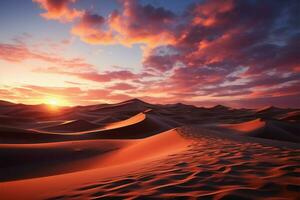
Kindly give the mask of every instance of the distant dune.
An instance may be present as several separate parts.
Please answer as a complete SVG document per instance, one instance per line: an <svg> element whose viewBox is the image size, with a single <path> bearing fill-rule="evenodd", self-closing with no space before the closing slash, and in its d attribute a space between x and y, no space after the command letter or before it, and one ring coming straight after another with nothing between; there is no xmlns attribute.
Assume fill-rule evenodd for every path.
<svg viewBox="0 0 300 200"><path fill-rule="evenodd" d="M237 124L224 124L220 126L225 127L235 131L240 132L248 136L257 137L275 140L283 141L296 142L300 143L300 125L296 125L285 122L274 120L268 120L257 119Z"/></svg>
<svg viewBox="0 0 300 200"><path fill-rule="evenodd" d="M171 122L171 120L167 120L159 116L151 114L151 110L147 110L144 112L136 115L126 120L108 124L102 129L97 131L89 132L89 134L98 134L98 138L121 139L133 139L142 138L162 132L170 129L179 125L174 122Z"/></svg>
<svg viewBox="0 0 300 200"><path fill-rule="evenodd" d="M299 122L300 120L300 110L296 110L298 111L293 111L282 114L280 117L277 118L280 120L288 121L293 122Z"/></svg>
<svg viewBox="0 0 300 200"><path fill-rule="evenodd" d="M300 199L300 134L299 109L286 109L271 107L260 109L235 109L220 105L209 108L203 108L182 104L157 105L144 102L137 98L120 103L58 108L56 112L50 112L46 105L31 106L0 101L0 155L1 159L0 182L0 198L6 200L25 199L127 199Z"/></svg>
<svg viewBox="0 0 300 200"><path fill-rule="evenodd" d="M253 120L244 122L243 123L233 124L225 124L221 126L223 126L236 131L245 132L249 132L257 130L265 127L266 123L266 122L258 118L258 119Z"/></svg>
<svg viewBox="0 0 300 200"><path fill-rule="evenodd" d="M80 120L75 120L67 121L57 125L44 127L40 128L40 130L43 130L53 132L72 132L85 131L95 129L100 127L100 125L89 122L85 120L79 119Z"/></svg>

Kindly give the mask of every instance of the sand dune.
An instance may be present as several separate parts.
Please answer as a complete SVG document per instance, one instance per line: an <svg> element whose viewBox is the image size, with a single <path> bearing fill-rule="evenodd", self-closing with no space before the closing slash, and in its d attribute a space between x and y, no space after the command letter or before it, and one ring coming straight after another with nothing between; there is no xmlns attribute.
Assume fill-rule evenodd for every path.
<svg viewBox="0 0 300 200"><path fill-rule="evenodd" d="M300 111L292 111L287 113L286 113L279 117L277 118L280 120L282 120L292 122L300 122Z"/></svg>
<svg viewBox="0 0 300 200"><path fill-rule="evenodd" d="M212 131L196 127L188 127L132 142L116 143L119 150L100 159L105 160L106 166L53 176L5 182L1 183L1 196L7 199L88 199L129 198L134 199L157 198L186 198L233 199L264 199L268 197L279 197L289 199L298 199L299 191L300 165L298 161L300 154L300 148L285 143L273 146L257 139L253 142L245 140L220 137ZM110 148L112 140L100 148ZM89 148L97 148L95 144L85 144ZM97 163L93 157L93 164ZM19 193L14 192L18 188ZM141 156L137 159L132 159Z"/></svg>
<svg viewBox="0 0 300 200"><path fill-rule="evenodd" d="M243 133L244 135L269 139L276 140L294 142L299 143L300 141L300 126L297 126L283 122L272 120L268 120L257 119L246 122L237 124L223 124L219 126L223 127L239 132Z"/></svg>
<svg viewBox="0 0 300 200"><path fill-rule="evenodd" d="M101 155L119 148L127 142L117 141L88 141L57 142L36 144L4 144L0 145L0 154L3 162L2 169L0 173L1 181L5 181L19 179L46 176L81 170L88 168L89 164L88 160L97 156ZM33 170L29 174L28 170Z"/></svg>
<svg viewBox="0 0 300 200"><path fill-rule="evenodd" d="M14 103L2 100L0 100L0 106L6 107L12 105L14 105Z"/></svg>
<svg viewBox="0 0 300 200"><path fill-rule="evenodd" d="M45 142L60 141L65 139L66 137L62 135L50 134L42 134L33 130L28 130L19 128L15 128L3 126L0 126L1 133L0 136L0 143L5 143L3 144L9 143L13 143L11 144L18 143L28 143Z"/></svg>
<svg viewBox="0 0 300 200"><path fill-rule="evenodd" d="M256 110L256 115L261 118L265 119L269 119L276 118L276 117L288 112L293 111L293 109L285 109L272 106L267 106L269 107L266 107L259 109Z"/></svg>
<svg viewBox="0 0 300 200"><path fill-rule="evenodd" d="M110 105L108 104L99 108L93 109L94 110L89 110L90 113L106 112L113 113L117 112L119 113L123 111L129 112L137 114L137 113L142 112L150 108L153 108L153 105L149 104L138 99L130 99L132 100L125 101L123 102Z"/></svg>
<svg viewBox="0 0 300 200"><path fill-rule="evenodd" d="M220 105L210 108L200 108L186 104L153 105L137 99L127 101L111 105L107 104L61 108L55 113L50 113L43 105L33 106L0 102L0 158L0 198L6 200L25 199L23 200L57 199L196 199L300 199L300 189L300 125L297 117L299 110L270 107L258 110L244 109L234 109Z"/></svg>
<svg viewBox="0 0 300 200"><path fill-rule="evenodd" d="M169 120L161 118L158 116L150 114L150 109L126 120L108 124L102 127L102 126L82 120L75 120L69 121L53 126L45 127L41 127L33 129L25 129L9 127L6 126L0 127L1 131L0 140L1 143L26 143L49 142L75 140L107 139L133 139L142 138L166 131L178 126L178 124Z"/></svg>
<svg viewBox="0 0 300 200"><path fill-rule="evenodd" d="M62 123L58 125L53 126L49 126L41 128L39 129L42 130L53 132L72 132L85 131L95 129L100 127L100 125L96 124L83 120L70 120L72 121L67 121Z"/></svg>
<svg viewBox="0 0 300 200"><path fill-rule="evenodd" d="M266 122L261 119L257 119L253 120L237 124L224 124L220 126L222 126L236 131L245 132L255 131L255 130L263 128L266 124Z"/></svg>
<svg viewBox="0 0 300 200"><path fill-rule="evenodd" d="M23 124L31 123L34 122L34 121L35 120L24 117L20 117L6 116L1 116L0 114L0 124L3 125L8 125L17 126Z"/></svg>
<svg viewBox="0 0 300 200"><path fill-rule="evenodd" d="M176 131L171 130L151 137L139 140L94 140L63 142L58 142L34 144L0 144L0 154L3 163L0 174L1 181L7 181L12 180L46 176L70 172L116 165L133 162L138 162L142 160L146 160L170 153L178 151L183 148L188 144L186 140L178 135ZM34 170L32 173L28 174L28 169Z"/></svg>
<svg viewBox="0 0 300 200"><path fill-rule="evenodd" d="M177 125L176 123L172 124L173 123L166 123L170 121L163 118L158 117L160 116L149 114L149 110L134 116L126 120L114 123L109 124L102 129L97 131L89 132L89 135L96 135L100 138L119 139L133 139L142 138L156 134L170 129Z"/></svg>

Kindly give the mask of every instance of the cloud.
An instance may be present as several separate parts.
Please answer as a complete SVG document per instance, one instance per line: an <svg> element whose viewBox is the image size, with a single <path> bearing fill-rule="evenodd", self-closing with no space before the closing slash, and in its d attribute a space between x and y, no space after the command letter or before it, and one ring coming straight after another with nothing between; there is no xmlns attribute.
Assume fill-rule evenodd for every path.
<svg viewBox="0 0 300 200"><path fill-rule="evenodd" d="M57 55L50 54L43 52L35 50L30 50L27 46L26 44L12 44L0 43L0 59L3 60L10 62L19 62L19 63L29 59L38 60L42 60L42 61L50 63L54 65L58 65L61 67L73 68L78 69L82 68L86 70L87 69L93 68L93 66L85 61L83 58L78 58L80 57L75 58L67 59L61 56Z"/></svg>
<svg viewBox="0 0 300 200"><path fill-rule="evenodd" d="M120 44L129 46L133 44L144 44L143 73L136 74L128 70L99 72L92 67L86 67L87 70L61 70L56 73L61 73L87 80L102 82L129 80L139 82L139 87L135 88L135 95L143 96L150 99L161 98L168 102L175 101L186 101L202 103L206 100L210 102L227 103L231 100L238 106L238 100L243 104L247 103L246 99L251 99L251 105L255 105L255 99L259 100L257 105L263 104L262 98L267 97L270 101L278 104L282 101L288 104L287 98L294 102L299 98L299 94L294 90L300 79L300 58L298 54L300 43L299 4L297 0L275 1L228 0L222 1L213 0L209 1L199 1L191 5L181 14L175 13L167 8L159 7L133 0L120 0L120 7L106 16L102 16L84 10L70 32L80 37L82 41L92 44ZM0 58L12 61L22 58L27 59L31 57L28 49L17 46L11 46L6 44L6 46L0 46ZM125 90L127 86L123 85L113 85L110 89ZM34 55L35 59L50 60L54 58L47 58L42 55ZM68 3L74 3L73 1L62 4L69 9Z"/></svg>
<svg viewBox="0 0 300 200"><path fill-rule="evenodd" d="M135 0L123 0L122 3L122 11L115 10L109 17L109 24L111 28L118 33L118 38L121 43L126 44L144 43L150 46L156 46L160 44L166 44L173 43L174 39L173 30L176 23L176 15L171 11L161 7L155 7L149 4L145 5L141 5Z"/></svg>
<svg viewBox="0 0 300 200"><path fill-rule="evenodd" d="M32 71L38 73L48 73L65 75L72 76L82 79L97 82L109 82L113 80L135 80L137 81L144 77L154 76L149 73L143 71L138 74L127 70L109 71L99 72L94 65L88 63L85 59L79 57L71 58L65 58L59 55L50 54L35 50L29 49L26 44L10 44L0 43L0 60L4 60L10 62L22 63L27 60L40 60L49 63L51 67L41 67L33 69Z"/></svg>
<svg viewBox="0 0 300 200"><path fill-rule="evenodd" d="M130 45L139 43L148 45L152 47L157 45L173 43L175 39L172 30L176 23L176 15L172 12L161 7L157 8L149 4L143 6L134 0L126 1L121 1L122 10L114 10L110 15L105 18L102 16L86 11L84 13L81 17L79 23L72 27L71 32L75 35L80 37L82 41L92 44L112 44L119 43L130 46Z"/></svg>
<svg viewBox="0 0 300 200"><path fill-rule="evenodd" d="M132 84L124 83L118 83L114 84L115 85L109 87L109 89L114 90L131 90L136 89L136 86L130 85Z"/></svg>
<svg viewBox="0 0 300 200"><path fill-rule="evenodd" d="M0 88L0 92L2 99L11 101L15 102L19 102L31 104L36 104L45 103L46 97L56 97L60 99L67 105L70 103L72 105L84 105L100 103L108 103L117 102L132 98L131 96L126 94L116 93L112 90L99 88L93 89L82 89L78 87L54 87L46 86L28 85L24 85L21 87L5 87Z"/></svg>
<svg viewBox="0 0 300 200"><path fill-rule="evenodd" d="M74 26L72 28L71 32L75 35L80 37L82 41L92 44L111 44L115 43L115 39L113 34L111 30L104 30L105 22L106 24L105 19L101 16L96 14L92 14L89 12L85 12L79 22Z"/></svg>
<svg viewBox="0 0 300 200"><path fill-rule="evenodd" d="M56 67L50 67L48 68L36 69L34 70L35 72L46 73L60 74L77 77L81 79L97 82L109 82L113 80L133 80L137 79L141 76L139 75L127 70L111 71L106 71L101 73L99 72L94 68L89 68L85 70L78 70L75 68L63 69Z"/></svg>
<svg viewBox="0 0 300 200"><path fill-rule="evenodd" d="M153 69L157 70L161 72L167 71L175 67L178 63L180 60L180 56L172 47L168 46L161 46L152 49L149 51L149 55L147 56L143 62L144 67L148 69Z"/></svg>
<svg viewBox="0 0 300 200"><path fill-rule="evenodd" d="M109 82L113 80L126 80L133 79L137 77L137 75L127 70L122 70L118 71L108 71L101 73L95 72L91 72L73 73L66 73L64 74L74 75L80 78L97 82Z"/></svg>
<svg viewBox="0 0 300 200"><path fill-rule="evenodd" d="M0 88L0 93L4 93L5 92L6 94L2 96L2 99L6 99L7 100L16 102L32 104L36 104L45 103L45 100L50 96L54 96L59 97L65 101L63 102L71 102L72 98L78 96L78 94L82 93L81 89L77 87L50 87L31 85L22 85L24 86L16 87L4 87Z"/></svg>
<svg viewBox="0 0 300 200"><path fill-rule="evenodd" d="M49 95L53 95L66 96L75 96L82 92L82 90L78 87L47 87L43 86L29 85L24 85L23 87L28 90L29 89L34 91L38 93Z"/></svg>
<svg viewBox="0 0 300 200"><path fill-rule="evenodd" d="M34 56L32 54L24 45L21 44L19 44L13 45L15 44L10 44L0 43L0 59L12 62L19 62Z"/></svg>
<svg viewBox="0 0 300 200"><path fill-rule="evenodd" d="M72 21L76 18L82 16L83 12L79 10L72 8L68 7L71 3L75 3L76 0L34 0L32 1L38 3L41 8L45 10L45 12L41 14L41 16L47 19L54 20L58 20L62 22L68 22Z"/></svg>
<svg viewBox="0 0 300 200"><path fill-rule="evenodd" d="M156 85L168 85L168 90L173 91L177 91L177 93L193 92L196 97L208 95L207 99L219 98L225 102L227 98L234 96L240 99L245 99L254 97L261 98L266 94L263 92L255 93L258 87L261 90L267 90L274 87L276 88L276 95L270 95L270 98L281 94L285 94L286 87L282 87L282 84L290 84L293 86L297 85L300 78L299 68L300 64L299 56L296 55L299 44L300 26L295 26L295 19L299 14L294 11L296 7L300 5L295 1L270 1L206 1L193 5L187 12L186 17L181 19L185 22L176 32L179 36L175 43L167 46L156 47L156 49L165 48L172 49L176 54L165 54L161 55L160 51L152 50L144 59L144 67L157 69L166 73L172 72L171 76ZM247 69L244 72L238 73L241 68ZM175 69L178 62L182 67ZM296 96L288 96L285 98L296 98ZM274 89L268 90L275 93ZM178 96L179 100L183 96Z"/></svg>
<svg viewBox="0 0 300 200"><path fill-rule="evenodd" d="M72 22L75 18L79 18L79 21L72 27L71 32L73 34L80 37L81 40L87 43L94 44L111 44L120 43L129 46L133 44L145 44L148 46L152 47L164 44L170 44L175 42L175 36L173 30L175 29L177 17L175 13L162 7L155 7L150 4L144 5L139 4L137 0L126 0L120 1L121 5L121 10L115 10L109 14L106 18L97 14L92 13L86 10L78 10L70 7L70 4L75 3L75 0L32 0L39 4L46 12L41 15L47 19L57 20L63 22Z"/></svg>

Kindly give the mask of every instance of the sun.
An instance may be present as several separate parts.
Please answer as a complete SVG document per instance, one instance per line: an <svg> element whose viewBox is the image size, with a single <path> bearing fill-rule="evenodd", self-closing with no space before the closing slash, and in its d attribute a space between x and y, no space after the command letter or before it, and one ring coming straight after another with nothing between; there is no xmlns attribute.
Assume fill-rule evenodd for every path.
<svg viewBox="0 0 300 200"><path fill-rule="evenodd" d="M47 97L45 101L47 101L45 103L52 106L58 106L62 104L60 100L58 98L52 97L48 97L48 99Z"/></svg>

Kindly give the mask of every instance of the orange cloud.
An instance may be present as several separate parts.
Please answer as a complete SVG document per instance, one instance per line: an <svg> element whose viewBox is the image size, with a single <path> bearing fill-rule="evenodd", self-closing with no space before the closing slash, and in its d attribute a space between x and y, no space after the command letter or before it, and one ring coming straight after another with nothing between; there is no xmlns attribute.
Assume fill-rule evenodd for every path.
<svg viewBox="0 0 300 200"><path fill-rule="evenodd" d="M71 31L74 35L79 36L81 40L87 43L94 44L111 44L115 43L115 39L111 30L103 30L105 25L105 19L101 16L96 14L92 14L86 11L80 20L79 23L74 26Z"/></svg>
<svg viewBox="0 0 300 200"><path fill-rule="evenodd" d="M194 16L193 23L194 25L198 25L209 26L216 25L216 23L220 23L220 19L218 19L218 15L228 12L233 9L234 5L234 4L233 0L227 0L221 1L211 0L213 1L208 1L205 3L197 5L196 7L193 11Z"/></svg>
<svg viewBox="0 0 300 200"><path fill-rule="evenodd" d="M82 16L83 12L79 10L73 8L69 8L69 4L71 3L75 3L76 0L34 0L32 1L38 3L40 7L46 11L46 12L41 14L44 18L54 20L58 20L62 22L68 22L72 21L76 18Z"/></svg>
<svg viewBox="0 0 300 200"><path fill-rule="evenodd" d="M110 14L107 18L102 17L102 16L85 11L81 17L79 22L73 27L71 31L74 35L79 36L82 41L92 44L113 44L117 43L129 46L138 43L145 44L150 47L153 47L164 44L171 44L175 42L175 38L172 30L175 23L176 15L172 12L163 8L156 8L150 5L143 6L132 0L130 1L122 1L123 10L121 12L116 10Z"/></svg>
<svg viewBox="0 0 300 200"><path fill-rule="evenodd" d="M110 15L109 20L109 24L112 29L118 33L118 39L122 44L129 45L136 43L143 43L149 46L156 46L164 44L169 44L174 43L175 39L172 30L175 23L176 17L174 13L170 11L163 8L156 8L151 5L146 5L144 6L139 4L134 0L126 0L122 2L123 9L122 12L115 11Z"/></svg>

